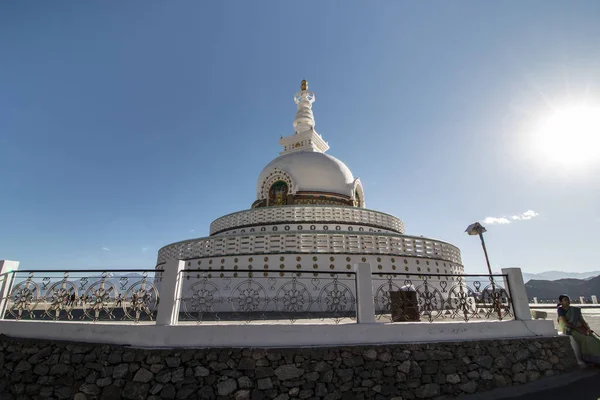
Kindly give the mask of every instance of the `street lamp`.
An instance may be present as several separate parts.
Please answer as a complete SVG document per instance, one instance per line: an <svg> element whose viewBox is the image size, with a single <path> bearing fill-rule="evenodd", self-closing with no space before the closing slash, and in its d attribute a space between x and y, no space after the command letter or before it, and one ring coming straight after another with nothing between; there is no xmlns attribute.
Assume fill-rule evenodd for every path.
<svg viewBox="0 0 600 400"><path fill-rule="evenodd" d="M480 223L476 222L466 227L468 228L464 231L470 235L479 235L484 252L488 269L490 277L492 274L491 268L486 247L485 242L483 237L483 233L487 231L485 227L483 227Z"/></svg>
<svg viewBox="0 0 600 400"><path fill-rule="evenodd" d="M499 295L496 291L495 285L491 268L485 242L483 237L483 233L487 231L479 222L475 222L467 227L468 228L464 231L470 235L479 235L483 249L488 269L490 282L492 287L492 294L494 305L494 307L498 313L499 319L502 319L501 315L501 311L499 301Z"/></svg>

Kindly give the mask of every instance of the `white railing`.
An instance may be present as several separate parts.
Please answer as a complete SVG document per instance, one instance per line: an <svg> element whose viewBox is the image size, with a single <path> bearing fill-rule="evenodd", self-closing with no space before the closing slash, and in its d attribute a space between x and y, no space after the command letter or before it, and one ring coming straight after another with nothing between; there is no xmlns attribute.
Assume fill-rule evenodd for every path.
<svg viewBox="0 0 600 400"><path fill-rule="evenodd" d="M238 212L226 215L217 219L211 223L210 230L211 235L224 231L246 226L251 226L265 224L293 223L304 222L308 223L315 222L336 222L344 224L360 224L377 227L404 234L404 225L401 220L391 215L375 211L360 208L310 205L311 206L289 206L265 207Z"/></svg>
<svg viewBox="0 0 600 400"><path fill-rule="evenodd" d="M390 318L391 293L407 289L414 292L413 308L430 320L482 318L478 308L485 310L484 319L497 317L501 320L508 316L529 317L528 300L520 291L525 284L513 278L521 271L508 269L506 274L493 276L481 275L416 274L373 272L369 263L358 263L349 271L282 271L273 274L247 269L212 270L208 269L186 269L185 261L171 260L164 270L76 271L12 271L1 276L2 302L1 319L24 320L135 323L146 321L164 325L177 324L180 318L200 322L271 320L287 320L328 318L337 323L343 320L374 321L375 316ZM513 293L525 308L512 306Z"/></svg>
<svg viewBox="0 0 600 400"><path fill-rule="evenodd" d="M150 271L137 270L121 271L117 277L106 271L68 271L11 271L0 275L0 290L3 294L0 310L0 333L15 337L122 344L146 347L240 347L249 346L262 347L277 346L352 345L374 343L488 339L533 336L552 336L556 334L551 321L531 321L524 284L519 269L503 269L503 275L488 285L484 276L481 283L462 281L448 284L418 275L407 284L405 276L374 273L368 263L355 264L349 273L286 272L276 278L264 278L253 271L222 271L186 270L186 261L171 260L151 278ZM415 287L420 318L431 322L444 321L440 324L415 322L410 310L399 313L401 324L378 323L378 319L394 318L394 307L388 307L389 291L402 290L402 285ZM509 311L517 321L488 321L508 316Z"/></svg>
<svg viewBox="0 0 600 400"><path fill-rule="evenodd" d="M36 320L111 321L131 321L137 323L141 321L153 321L156 317L159 295L156 285L161 281L161 270L72 270L68 271L58 270L23 271L17 270L2 275L2 294L0 310L3 319L28 320Z"/></svg>
<svg viewBox="0 0 600 400"><path fill-rule="evenodd" d="M296 253L334 253L357 254L375 254L420 257L442 260L457 264L462 264L460 250L456 247L448 243L426 238L392 234L348 233L337 233L312 231L305 233L283 233L253 234L230 236L215 236L183 241L168 245L160 249L158 254L157 265L161 265L169 260L178 259L184 260L205 257L244 254Z"/></svg>

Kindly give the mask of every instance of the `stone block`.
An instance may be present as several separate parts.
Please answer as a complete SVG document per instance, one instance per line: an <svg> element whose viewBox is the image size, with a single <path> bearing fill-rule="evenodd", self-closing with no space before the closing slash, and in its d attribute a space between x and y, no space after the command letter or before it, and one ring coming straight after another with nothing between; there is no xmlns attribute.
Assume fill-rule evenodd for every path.
<svg viewBox="0 0 600 400"><path fill-rule="evenodd" d="M415 392L415 396L418 398L430 398L438 396L440 393L440 386L436 384L432 383L428 384L426 384L419 387Z"/></svg>
<svg viewBox="0 0 600 400"><path fill-rule="evenodd" d="M247 376L243 376L237 379L239 389L251 389L253 386L252 380L248 377Z"/></svg>
<svg viewBox="0 0 600 400"><path fill-rule="evenodd" d="M465 383L461 385L460 384L460 388L463 392L468 393L474 393L477 389L477 382L471 380L471 381Z"/></svg>
<svg viewBox="0 0 600 400"><path fill-rule="evenodd" d="M187 399L188 398L197 391L198 387L199 386L195 383L191 384L184 385L178 390L175 398L179 400Z"/></svg>
<svg viewBox="0 0 600 400"><path fill-rule="evenodd" d="M451 374L447 375L446 380L448 383L453 384L457 384L461 382L461 379L459 375L455 373L456 374Z"/></svg>
<svg viewBox="0 0 600 400"><path fill-rule="evenodd" d="M136 373L133 378L133 382L138 382L147 383L154 379L154 374L151 373L151 372L144 368L140 368Z"/></svg>
<svg viewBox="0 0 600 400"><path fill-rule="evenodd" d="M217 387L218 391L219 396L225 396L229 395L234 392L237 388L237 381L233 379L227 379L227 380L220 382Z"/></svg>
<svg viewBox="0 0 600 400"><path fill-rule="evenodd" d="M131 381L126 383L126 384L122 391L122 398L136 400L145 400L148 394L150 387L149 383L144 383Z"/></svg>

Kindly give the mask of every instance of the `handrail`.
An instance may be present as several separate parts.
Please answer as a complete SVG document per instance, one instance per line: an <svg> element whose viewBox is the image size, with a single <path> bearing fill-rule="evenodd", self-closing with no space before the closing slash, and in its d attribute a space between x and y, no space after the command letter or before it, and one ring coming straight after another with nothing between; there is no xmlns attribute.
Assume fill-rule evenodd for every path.
<svg viewBox="0 0 600 400"><path fill-rule="evenodd" d="M95 269L89 270L91 269L79 270L21 270L11 271L11 273L56 273L79 272L153 272L157 270L153 268L149 268L147 269L120 269L116 270L106 269Z"/></svg>
<svg viewBox="0 0 600 400"><path fill-rule="evenodd" d="M432 277L440 276L443 277L449 276L456 277L506 277L509 275L503 274L491 274L493 275L485 274L431 274L408 272L372 272L372 275L377 275L381 276L392 275L398 276L403 275L409 275L421 277L425 276Z"/></svg>

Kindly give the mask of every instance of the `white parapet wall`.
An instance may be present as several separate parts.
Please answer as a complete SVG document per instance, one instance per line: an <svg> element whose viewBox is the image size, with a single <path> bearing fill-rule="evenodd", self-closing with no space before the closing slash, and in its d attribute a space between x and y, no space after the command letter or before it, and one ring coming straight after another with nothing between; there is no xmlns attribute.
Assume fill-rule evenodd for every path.
<svg viewBox="0 0 600 400"><path fill-rule="evenodd" d="M552 337L558 335L550 320L528 321L455 322L447 323L410 322L398 323L301 324L257 324L173 325L161 326L146 324L87 323L2 320L0 324L0 333L12 337L126 345L135 347L164 348L192 347L196 348L217 347L287 347L310 346L336 346L399 343L415 343L466 340L479 340L542 337Z"/></svg>
<svg viewBox="0 0 600 400"><path fill-rule="evenodd" d="M26 313L22 320L0 319L0 333L11 337L113 344L152 348L205 347L267 347L336 346L399 343L409 343L542 337L551 337L557 334L552 321L532 321L521 272L518 268L504 269L505 287L510 289L515 320L491 321L487 319L470 318L468 322L463 321L407 322L385 323L378 320L375 309L373 272L370 263L355 264L354 269L356 276L354 291L358 317L356 322L344 317L337 319L338 324L323 322L317 318L297 321L292 324L289 320L252 322L235 321L205 322L201 324L178 321L182 288L182 272L186 265L184 261L170 260L160 272L161 300L158 306L158 317L156 322L131 322L123 321L101 322L28 320ZM6 270L5 277L15 276Z"/></svg>

